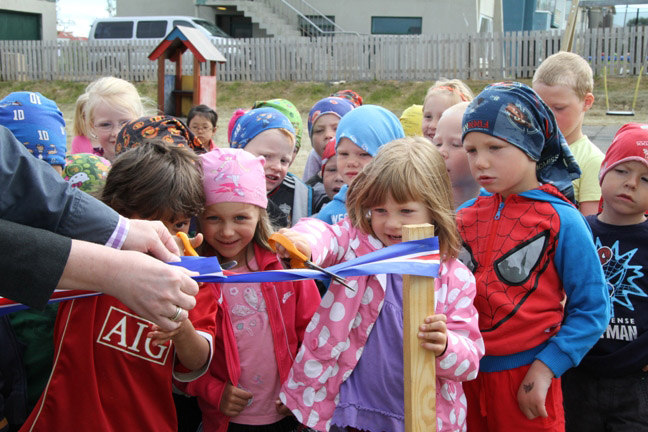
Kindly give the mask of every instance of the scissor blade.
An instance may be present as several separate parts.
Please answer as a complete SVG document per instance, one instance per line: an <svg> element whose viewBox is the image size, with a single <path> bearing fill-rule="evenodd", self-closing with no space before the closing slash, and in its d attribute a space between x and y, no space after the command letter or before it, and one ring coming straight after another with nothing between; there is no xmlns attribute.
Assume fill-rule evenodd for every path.
<svg viewBox="0 0 648 432"><path fill-rule="evenodd" d="M312 269L315 270L319 271L329 276L337 282L343 285L349 289L353 291L355 291L346 281L344 278L323 268L316 265L309 261L306 261L305 264Z"/></svg>

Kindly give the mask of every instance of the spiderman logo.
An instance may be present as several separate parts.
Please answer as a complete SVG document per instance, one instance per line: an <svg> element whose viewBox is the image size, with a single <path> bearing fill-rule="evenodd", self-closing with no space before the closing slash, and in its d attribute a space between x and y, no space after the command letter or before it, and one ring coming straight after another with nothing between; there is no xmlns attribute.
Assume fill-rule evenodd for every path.
<svg viewBox="0 0 648 432"><path fill-rule="evenodd" d="M521 201L512 206L498 218L495 214L496 208L491 212L481 207L487 205L486 201L479 201L472 207L476 210L460 214L459 227L465 243L465 249L459 257L474 273L477 284L477 292L474 303L479 313L480 331L485 332L494 331L514 316L518 310L524 307L525 303L536 291L539 282L552 261L560 219L549 203L536 201Z"/></svg>

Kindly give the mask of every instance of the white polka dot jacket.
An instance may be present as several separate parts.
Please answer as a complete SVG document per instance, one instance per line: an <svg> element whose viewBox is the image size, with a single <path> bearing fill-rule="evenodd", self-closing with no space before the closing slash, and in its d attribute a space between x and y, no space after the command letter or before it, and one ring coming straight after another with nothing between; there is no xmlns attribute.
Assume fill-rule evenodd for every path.
<svg viewBox="0 0 648 432"><path fill-rule="evenodd" d="M347 281L355 290L354 292L333 281L307 328L302 345L279 396L301 423L318 430L329 430L342 383L349 377L361 357L365 344L384 303L387 280L385 275L348 277ZM439 431L465 431L466 401L461 382L477 377L479 362L484 353L483 341L478 328L478 317L473 302L476 290L474 276L460 261L450 259L442 262L435 284L435 313L447 315L447 330L448 342L446 351L436 359L437 425ZM350 260L384 247L379 240L351 226L347 218L333 226L315 219L304 219L292 228L305 235L312 250L312 260L315 264L326 267Z"/></svg>

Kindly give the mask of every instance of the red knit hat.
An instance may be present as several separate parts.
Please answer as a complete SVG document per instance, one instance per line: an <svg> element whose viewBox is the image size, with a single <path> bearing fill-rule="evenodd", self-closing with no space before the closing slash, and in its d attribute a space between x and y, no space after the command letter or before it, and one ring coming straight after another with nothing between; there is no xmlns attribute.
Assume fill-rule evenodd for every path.
<svg viewBox="0 0 648 432"><path fill-rule="evenodd" d="M335 149L336 141L333 137L327 144L322 155L321 177L324 177L325 168L330 159L336 155L336 147Z"/></svg>
<svg viewBox="0 0 648 432"><path fill-rule="evenodd" d="M648 166L648 124L630 123L622 126L616 134L611 145L607 151L604 159L602 163L599 175L599 183L602 183L604 176L614 167L622 163L630 161L638 161Z"/></svg>

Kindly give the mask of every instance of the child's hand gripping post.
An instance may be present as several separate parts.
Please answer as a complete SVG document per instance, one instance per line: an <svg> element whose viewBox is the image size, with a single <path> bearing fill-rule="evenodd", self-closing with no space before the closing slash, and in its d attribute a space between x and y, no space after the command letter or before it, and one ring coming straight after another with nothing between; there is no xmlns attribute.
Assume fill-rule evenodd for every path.
<svg viewBox="0 0 648 432"><path fill-rule="evenodd" d="M354 291L347 283L345 279L311 262L307 256L300 252L294 243L287 236L278 232L271 235L268 241L272 250L279 253L286 252L290 258L289 264L291 268L308 268L319 271L327 275L337 282ZM278 250L278 246L282 246L283 250Z"/></svg>

